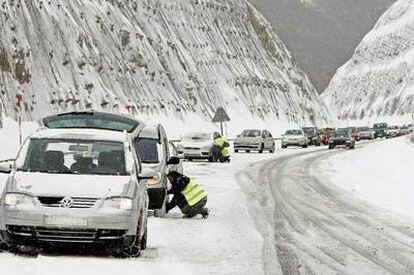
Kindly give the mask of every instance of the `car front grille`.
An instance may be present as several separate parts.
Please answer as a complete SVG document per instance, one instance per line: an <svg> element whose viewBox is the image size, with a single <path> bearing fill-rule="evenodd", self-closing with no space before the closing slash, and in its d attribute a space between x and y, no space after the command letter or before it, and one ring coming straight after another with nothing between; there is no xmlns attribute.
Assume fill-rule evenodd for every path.
<svg viewBox="0 0 414 275"><path fill-rule="evenodd" d="M184 147L185 150L202 150L198 147Z"/></svg>
<svg viewBox="0 0 414 275"><path fill-rule="evenodd" d="M99 199L93 198L81 198L75 197L70 199L74 200L73 201L73 205L69 208L91 208L95 205L98 200ZM47 207L52 207L56 208L61 207L61 203L60 203L64 197L49 197L41 196L37 198L40 202L42 206Z"/></svg>
<svg viewBox="0 0 414 275"><path fill-rule="evenodd" d="M67 228L45 227L18 226L14 225L7 225L8 232L14 235L33 239L34 240L48 242L63 242L86 243L90 243L97 242L105 240L114 240L122 238L126 234L126 230L114 230L98 229L100 230L92 229L71 229Z"/></svg>

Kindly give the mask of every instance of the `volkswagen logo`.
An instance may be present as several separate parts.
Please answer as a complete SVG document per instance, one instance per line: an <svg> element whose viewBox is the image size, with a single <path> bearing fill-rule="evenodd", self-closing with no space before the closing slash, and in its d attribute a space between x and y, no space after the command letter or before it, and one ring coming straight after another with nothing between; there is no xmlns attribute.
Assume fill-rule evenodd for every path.
<svg viewBox="0 0 414 275"><path fill-rule="evenodd" d="M63 208L70 208L72 207L74 203L73 199L69 197L67 197L63 198L60 202L60 206Z"/></svg>

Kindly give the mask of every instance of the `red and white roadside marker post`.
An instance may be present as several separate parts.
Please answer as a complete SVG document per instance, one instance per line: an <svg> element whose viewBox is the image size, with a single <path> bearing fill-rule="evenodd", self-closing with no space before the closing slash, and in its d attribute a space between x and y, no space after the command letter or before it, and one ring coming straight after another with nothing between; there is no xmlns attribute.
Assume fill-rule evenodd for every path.
<svg viewBox="0 0 414 275"><path fill-rule="evenodd" d="M19 136L19 146L22 146L22 122L21 113L22 109L21 106L23 101L22 96L21 94L17 94L16 97L16 105L18 112L18 118Z"/></svg>

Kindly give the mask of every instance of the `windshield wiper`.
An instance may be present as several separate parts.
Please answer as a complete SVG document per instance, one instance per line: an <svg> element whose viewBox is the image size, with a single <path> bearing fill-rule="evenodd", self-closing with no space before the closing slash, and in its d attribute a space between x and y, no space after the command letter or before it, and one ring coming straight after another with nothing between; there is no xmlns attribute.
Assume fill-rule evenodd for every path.
<svg viewBox="0 0 414 275"><path fill-rule="evenodd" d="M77 173L69 170L65 171L57 170L41 170L43 169L34 170L26 169L28 170L23 170L21 171L30 172L36 172L43 173L60 174L75 174Z"/></svg>

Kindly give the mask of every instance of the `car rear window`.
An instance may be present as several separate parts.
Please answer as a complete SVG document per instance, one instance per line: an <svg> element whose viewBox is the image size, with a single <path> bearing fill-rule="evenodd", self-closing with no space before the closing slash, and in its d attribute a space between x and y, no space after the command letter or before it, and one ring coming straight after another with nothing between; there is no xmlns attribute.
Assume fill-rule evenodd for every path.
<svg viewBox="0 0 414 275"><path fill-rule="evenodd" d="M87 128L108 130L117 131L121 131L133 132L139 124L137 121L119 116L102 114L67 114L65 115L59 115L46 118L43 121L44 125L49 128Z"/></svg>

